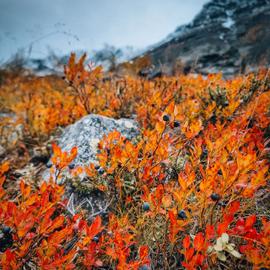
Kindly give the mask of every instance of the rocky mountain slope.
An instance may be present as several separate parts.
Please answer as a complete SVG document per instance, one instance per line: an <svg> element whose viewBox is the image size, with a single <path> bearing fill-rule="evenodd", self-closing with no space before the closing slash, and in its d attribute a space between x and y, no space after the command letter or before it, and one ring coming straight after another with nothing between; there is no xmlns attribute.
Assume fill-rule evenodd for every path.
<svg viewBox="0 0 270 270"><path fill-rule="evenodd" d="M154 66L156 71L162 69L163 72L170 74L176 72L198 72L203 74L214 73L222 71L225 76L229 76L239 73L252 71L261 66L269 66L270 60L270 0L212 0L204 5L201 11L190 24L178 27L175 32L169 35L166 39L150 48L143 54L149 56L151 62Z"/></svg>

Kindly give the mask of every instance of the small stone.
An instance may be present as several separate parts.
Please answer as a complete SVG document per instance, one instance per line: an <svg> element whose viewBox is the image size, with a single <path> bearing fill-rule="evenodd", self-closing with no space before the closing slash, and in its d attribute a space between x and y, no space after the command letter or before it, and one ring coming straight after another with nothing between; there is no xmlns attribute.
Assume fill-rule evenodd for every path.
<svg viewBox="0 0 270 270"><path fill-rule="evenodd" d="M138 269L141 270L150 270L149 266L147 265L143 265Z"/></svg>
<svg viewBox="0 0 270 270"><path fill-rule="evenodd" d="M2 156L5 152L4 146L3 148L0 144L0 156Z"/></svg>

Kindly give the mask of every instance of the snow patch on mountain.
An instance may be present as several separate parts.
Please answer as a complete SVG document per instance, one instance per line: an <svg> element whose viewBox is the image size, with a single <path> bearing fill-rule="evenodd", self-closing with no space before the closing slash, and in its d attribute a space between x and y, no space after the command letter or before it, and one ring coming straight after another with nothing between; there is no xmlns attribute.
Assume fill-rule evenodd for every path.
<svg viewBox="0 0 270 270"><path fill-rule="evenodd" d="M235 23L235 21L230 17L228 17L225 22L222 23L222 25L225 29L226 28L230 29Z"/></svg>

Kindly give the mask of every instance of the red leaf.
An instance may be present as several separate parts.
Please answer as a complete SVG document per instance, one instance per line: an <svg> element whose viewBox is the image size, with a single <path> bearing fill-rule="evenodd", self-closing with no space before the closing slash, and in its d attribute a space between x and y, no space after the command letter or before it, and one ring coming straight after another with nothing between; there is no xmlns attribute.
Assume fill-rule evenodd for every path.
<svg viewBox="0 0 270 270"><path fill-rule="evenodd" d="M228 213L232 215L233 215L239 210L240 206L240 202L239 201L235 201L231 203L228 209Z"/></svg>
<svg viewBox="0 0 270 270"><path fill-rule="evenodd" d="M228 223L227 222L223 222L223 223L218 224L217 231L217 233L219 236L226 232L228 227Z"/></svg>
<svg viewBox="0 0 270 270"><path fill-rule="evenodd" d="M197 251L201 251L203 249L204 241L205 240L203 235L201 232L199 233L195 236L194 243L194 247Z"/></svg>
<svg viewBox="0 0 270 270"><path fill-rule="evenodd" d="M255 215L251 215L253 216L249 216L246 220L245 223L245 227L249 227L249 228L253 226L256 221L256 216Z"/></svg>
<svg viewBox="0 0 270 270"><path fill-rule="evenodd" d="M204 260L204 256L201 254L196 254L196 264L198 265L202 265Z"/></svg>
<svg viewBox="0 0 270 270"><path fill-rule="evenodd" d="M144 245L145 246L141 246L139 250L140 258L143 259L147 257L148 255L148 246Z"/></svg>
<svg viewBox="0 0 270 270"><path fill-rule="evenodd" d="M92 238L98 234L102 229L101 224L102 226L102 221L100 216L97 216L93 222L90 226L90 227L87 228L87 231L88 237Z"/></svg>
<svg viewBox="0 0 270 270"><path fill-rule="evenodd" d="M224 219L224 223L226 223L228 227L228 225L234 220L234 215L230 214L226 215L225 215L223 219Z"/></svg>
<svg viewBox="0 0 270 270"><path fill-rule="evenodd" d="M236 227L240 226L244 226L245 222L245 220L241 217L237 220L236 225Z"/></svg>
<svg viewBox="0 0 270 270"><path fill-rule="evenodd" d="M194 253L195 249L194 251L194 248L191 248L187 250L185 255L186 261L189 261L192 257Z"/></svg>
<svg viewBox="0 0 270 270"><path fill-rule="evenodd" d="M206 239L209 239L207 240L214 238L215 236L215 230L213 225L207 225L206 228Z"/></svg>
<svg viewBox="0 0 270 270"><path fill-rule="evenodd" d="M188 249L190 245L190 236L187 235L183 240L183 247L186 249Z"/></svg>
<svg viewBox="0 0 270 270"><path fill-rule="evenodd" d="M169 218L172 225L176 224L177 222L176 218L173 212L172 211L168 211Z"/></svg>
<svg viewBox="0 0 270 270"><path fill-rule="evenodd" d="M23 197L26 198L27 198L31 191L31 190L30 186L25 185L24 181L22 180L21 179L20 185L20 189Z"/></svg>

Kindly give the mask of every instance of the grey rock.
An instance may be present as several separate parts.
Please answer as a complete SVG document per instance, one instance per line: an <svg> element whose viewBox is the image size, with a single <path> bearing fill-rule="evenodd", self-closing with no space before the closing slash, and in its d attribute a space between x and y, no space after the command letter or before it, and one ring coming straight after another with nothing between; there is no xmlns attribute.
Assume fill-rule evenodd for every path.
<svg viewBox="0 0 270 270"><path fill-rule="evenodd" d="M78 154L73 163L76 165L87 165L90 163L97 163L96 157L98 144L105 134L106 135L115 130L119 131L122 135L129 139L131 139L138 135L138 128L134 120L126 119L121 119L117 120L103 116L92 114L84 117L75 123L67 127L57 141L59 146L61 147L62 151L70 151L74 146L78 146Z"/></svg>
<svg viewBox="0 0 270 270"><path fill-rule="evenodd" d="M134 120L126 119L121 119L117 120L103 116L92 114L84 117L75 123L65 128L62 134L57 140L58 145L61 147L62 151L66 151L68 152L75 146L79 147L77 156L73 161L74 166L78 166L88 165L91 163L98 164L96 156L99 142L104 136L115 130L119 131L124 136L129 139L135 138L139 133L137 124ZM105 219L106 219L109 208L112 201L108 198L107 194L97 190L83 190L77 189L68 181L64 182L70 177L68 170L64 171L60 180L60 183L66 183L66 195L68 199L67 208L71 214L75 214L79 209L83 209L87 211L89 219L93 219L96 215L100 215ZM78 178L82 185L89 180L84 173ZM47 180L49 177L49 168L43 173L43 179Z"/></svg>
<svg viewBox="0 0 270 270"><path fill-rule="evenodd" d="M2 156L5 152L6 151L4 147L0 145L0 156Z"/></svg>
<svg viewBox="0 0 270 270"><path fill-rule="evenodd" d="M18 117L15 114L11 113L0 113L0 124L1 122L0 129L0 146L5 149L7 149L13 147L17 142L23 138L24 129L24 125L20 122Z"/></svg>

